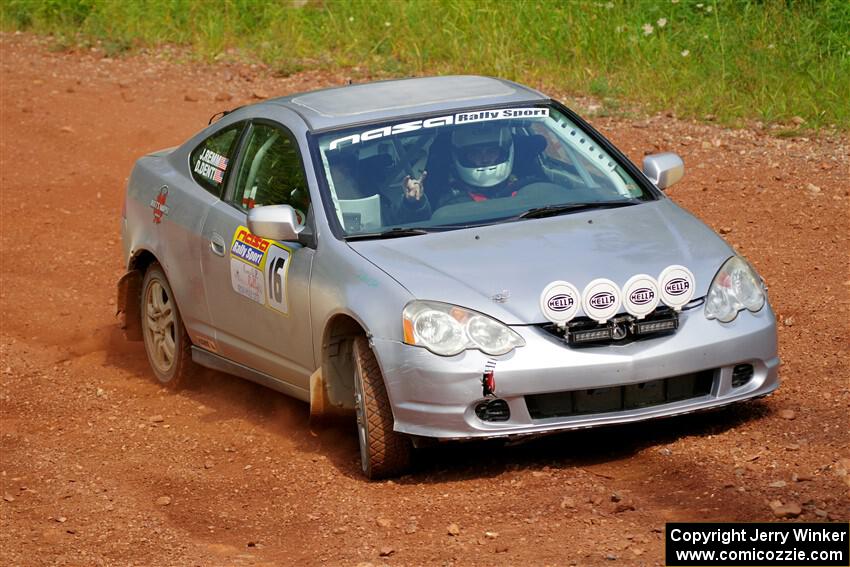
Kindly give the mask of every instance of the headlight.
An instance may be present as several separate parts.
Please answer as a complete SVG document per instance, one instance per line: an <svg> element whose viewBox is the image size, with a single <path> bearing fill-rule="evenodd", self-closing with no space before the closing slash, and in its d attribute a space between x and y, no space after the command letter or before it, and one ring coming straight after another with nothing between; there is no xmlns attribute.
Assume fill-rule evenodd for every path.
<svg viewBox="0 0 850 567"><path fill-rule="evenodd" d="M411 301L403 311L404 343L424 347L436 354L443 356L453 356L467 349L478 349L487 354L494 355L506 354L517 347L526 345L521 336L504 324L480 313L445 303L426 301Z"/></svg>
<svg viewBox="0 0 850 567"><path fill-rule="evenodd" d="M759 277L748 263L742 258L738 256L733 256L726 261L716 275L711 285L706 299L705 314L708 319L716 319L722 322L729 322L735 319L739 311L746 309L753 312L757 312L764 306L765 300L764 290Z"/></svg>

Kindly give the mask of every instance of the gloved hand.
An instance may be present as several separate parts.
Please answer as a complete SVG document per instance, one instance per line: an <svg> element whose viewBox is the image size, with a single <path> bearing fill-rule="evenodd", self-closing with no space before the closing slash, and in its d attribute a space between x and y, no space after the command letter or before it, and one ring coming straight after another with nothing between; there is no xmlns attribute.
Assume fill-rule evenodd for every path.
<svg viewBox="0 0 850 567"><path fill-rule="evenodd" d="M424 194L424 182L427 176L427 171L423 171L421 175L418 179L413 178L409 175L404 178L402 185L405 199L409 201L420 201Z"/></svg>

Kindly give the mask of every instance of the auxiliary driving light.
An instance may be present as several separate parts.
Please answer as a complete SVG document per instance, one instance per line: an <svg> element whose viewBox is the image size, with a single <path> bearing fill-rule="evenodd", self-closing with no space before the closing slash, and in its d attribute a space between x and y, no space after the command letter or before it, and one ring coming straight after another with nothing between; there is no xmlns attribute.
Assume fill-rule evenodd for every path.
<svg viewBox="0 0 850 567"><path fill-rule="evenodd" d="M652 321L639 321L635 323L636 333L640 335L668 331L677 329L678 325L678 318L671 318L671 319Z"/></svg>
<svg viewBox="0 0 850 567"><path fill-rule="evenodd" d="M612 330L609 326L604 328L581 331L575 331L570 333L572 342L577 343L583 343L604 340L612 338Z"/></svg>

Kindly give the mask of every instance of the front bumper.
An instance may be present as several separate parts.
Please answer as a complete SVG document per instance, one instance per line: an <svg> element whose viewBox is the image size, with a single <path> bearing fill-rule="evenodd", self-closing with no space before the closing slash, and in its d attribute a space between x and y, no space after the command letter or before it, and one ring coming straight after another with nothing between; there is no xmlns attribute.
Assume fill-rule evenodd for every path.
<svg viewBox="0 0 850 567"><path fill-rule="evenodd" d="M727 324L706 320L701 307L681 313L680 326L675 334L618 345L571 348L556 337L535 326L512 327L526 340L526 345L505 356L493 357L471 350L452 357L440 357L424 349L389 340L373 338L373 347L382 369L395 418L395 430L407 434L440 439L462 439L518 436L612 424L625 423L698 411L769 394L779 386L778 368L779 364L775 317L767 304L759 313L741 312L735 320ZM708 394L672 402L625 410L533 419L525 399L526 395L588 390L637 384L704 371L712 371L712 384ZM482 379L486 366L494 360L495 396L506 401L511 410L508 421L484 421L476 415L475 406L483 400ZM753 376L745 385L732 387L732 369L739 364L753 365Z"/></svg>

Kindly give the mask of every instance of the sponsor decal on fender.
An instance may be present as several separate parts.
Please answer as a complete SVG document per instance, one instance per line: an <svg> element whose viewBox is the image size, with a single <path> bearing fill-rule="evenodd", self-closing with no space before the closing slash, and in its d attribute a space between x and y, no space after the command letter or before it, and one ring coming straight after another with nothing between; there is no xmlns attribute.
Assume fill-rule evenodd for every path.
<svg viewBox="0 0 850 567"><path fill-rule="evenodd" d="M160 224L163 216L168 215L169 211L169 208L166 204L169 188L164 184L159 190L159 192L156 198L152 199L149 206L153 209L153 224Z"/></svg>

